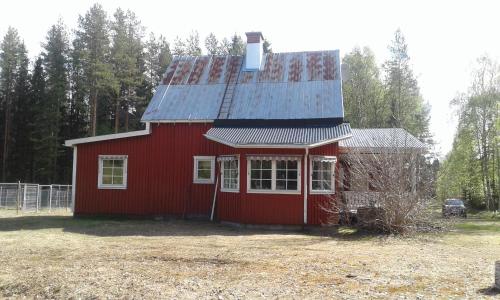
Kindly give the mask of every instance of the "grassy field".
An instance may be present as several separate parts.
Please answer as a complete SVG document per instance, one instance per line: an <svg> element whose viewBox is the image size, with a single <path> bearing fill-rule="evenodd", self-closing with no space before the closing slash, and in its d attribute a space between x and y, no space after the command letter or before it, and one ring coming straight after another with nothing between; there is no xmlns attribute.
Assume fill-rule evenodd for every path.
<svg viewBox="0 0 500 300"><path fill-rule="evenodd" d="M500 260L500 219L471 219L457 222L449 233L427 234L409 238L401 238L363 234L347 228L341 228L325 232L285 232L239 229L206 222L85 219L74 219L66 213L16 216L14 212L0 211L0 297L83 298L341 298L398 298L406 296L412 299L447 298L485 298L500 297L492 288L494 260Z"/></svg>

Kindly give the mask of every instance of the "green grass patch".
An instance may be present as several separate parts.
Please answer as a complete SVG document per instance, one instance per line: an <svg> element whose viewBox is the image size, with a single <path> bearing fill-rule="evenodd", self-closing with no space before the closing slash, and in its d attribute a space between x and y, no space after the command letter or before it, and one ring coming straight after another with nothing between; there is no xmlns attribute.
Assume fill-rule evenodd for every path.
<svg viewBox="0 0 500 300"><path fill-rule="evenodd" d="M465 222L456 224L455 227L458 229L466 231L485 231L495 233L500 233L500 222L488 222L482 221L484 222Z"/></svg>

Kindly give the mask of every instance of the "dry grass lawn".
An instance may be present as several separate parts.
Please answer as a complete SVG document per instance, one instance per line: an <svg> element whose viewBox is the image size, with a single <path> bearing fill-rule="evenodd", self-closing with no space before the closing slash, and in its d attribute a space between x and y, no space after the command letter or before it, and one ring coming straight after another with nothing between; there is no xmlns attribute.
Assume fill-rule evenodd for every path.
<svg viewBox="0 0 500 300"><path fill-rule="evenodd" d="M205 222L86 219L73 219L68 213L16 216L14 212L0 211L0 297L83 298L344 298L442 298L483 298L498 297L498 293L491 289L494 273L494 261L500 259L500 221L467 221L471 226L459 225L455 231L443 234L428 234L411 238L384 237L357 233L343 228L326 232L286 232L240 229Z"/></svg>

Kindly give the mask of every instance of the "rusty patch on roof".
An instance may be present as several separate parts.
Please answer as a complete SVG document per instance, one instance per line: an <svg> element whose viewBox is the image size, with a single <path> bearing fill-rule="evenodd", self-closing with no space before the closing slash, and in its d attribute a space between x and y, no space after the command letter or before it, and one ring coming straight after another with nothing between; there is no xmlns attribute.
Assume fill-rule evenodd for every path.
<svg viewBox="0 0 500 300"><path fill-rule="evenodd" d="M172 78L179 63L179 60L174 60L169 66L167 70L162 83L168 85L170 82Z"/></svg>
<svg viewBox="0 0 500 300"><path fill-rule="evenodd" d="M192 61L190 60L184 60L186 61L181 61L177 70L175 73L171 83L173 85L177 85L182 84L187 81L187 76L188 76L191 70L192 66Z"/></svg>
<svg viewBox="0 0 500 300"><path fill-rule="evenodd" d="M323 67L324 65L323 78L325 80L334 80L337 78L337 74L335 58L331 53L324 53L323 58Z"/></svg>
<svg viewBox="0 0 500 300"><path fill-rule="evenodd" d="M235 80L239 71L241 68L242 57L238 56L232 56L228 58L228 62L226 65L226 67L224 75L224 80L226 84L231 78L231 79Z"/></svg>
<svg viewBox="0 0 500 300"><path fill-rule="evenodd" d="M288 76L288 81L294 82L298 82L301 81L301 75L303 71L303 63L300 55L294 55L290 60Z"/></svg>
<svg viewBox="0 0 500 300"><path fill-rule="evenodd" d="M240 75L239 83L249 83L253 82L254 74L257 72L253 72L245 71Z"/></svg>
<svg viewBox="0 0 500 300"><path fill-rule="evenodd" d="M273 55L272 53L268 53L266 56L265 61L264 68L263 70L259 72L258 81L259 82L263 82L268 81L271 76L272 67L273 61Z"/></svg>
<svg viewBox="0 0 500 300"><path fill-rule="evenodd" d="M284 81L283 77L284 63L285 65L284 56L282 55L277 54L276 53L275 58L273 61L272 71L270 80L274 82L280 82Z"/></svg>
<svg viewBox="0 0 500 300"><path fill-rule="evenodd" d="M309 81L316 80L320 80L322 76L321 75L322 71L321 60L322 53L318 52L314 52L312 53L307 53L307 69L308 79Z"/></svg>
<svg viewBox="0 0 500 300"><path fill-rule="evenodd" d="M208 82L210 84L219 83L220 78L222 74L222 69L224 65L226 60L226 56L216 56L218 57L213 57L209 73Z"/></svg>
<svg viewBox="0 0 500 300"><path fill-rule="evenodd" d="M205 68L209 61L209 57L201 57L197 59L192 72L191 73L188 80L188 84L198 84Z"/></svg>

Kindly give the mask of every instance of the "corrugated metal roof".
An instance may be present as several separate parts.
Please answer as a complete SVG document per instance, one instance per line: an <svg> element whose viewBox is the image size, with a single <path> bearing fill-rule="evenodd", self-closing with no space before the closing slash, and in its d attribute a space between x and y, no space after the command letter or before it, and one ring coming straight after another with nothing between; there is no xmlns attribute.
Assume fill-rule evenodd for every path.
<svg viewBox="0 0 500 300"><path fill-rule="evenodd" d="M162 84L158 88L143 117L142 121L201 119L213 120L217 118L227 81L233 72L240 72L235 88L228 119L297 119L320 118L342 118L343 114L339 51L327 51L265 54L260 70L247 71L243 56L221 56L175 57L166 72Z"/></svg>
<svg viewBox="0 0 500 300"><path fill-rule="evenodd" d="M424 149L428 146L423 143L407 131L401 128L372 128L368 129L352 129L352 137L348 139L340 141L339 146L346 148L364 148L368 149L379 148L413 148Z"/></svg>
<svg viewBox="0 0 500 300"><path fill-rule="evenodd" d="M307 146L338 139L347 138L351 135L350 125L346 123L335 126L327 127L309 127L277 128L272 127L258 128L252 128L216 127L209 129L205 136L210 139L219 142L229 145L234 146L272 145Z"/></svg>

